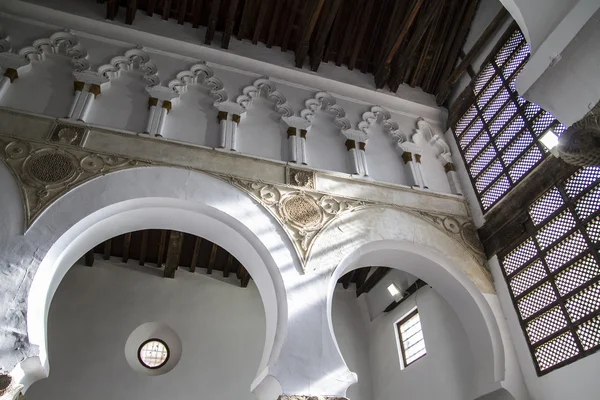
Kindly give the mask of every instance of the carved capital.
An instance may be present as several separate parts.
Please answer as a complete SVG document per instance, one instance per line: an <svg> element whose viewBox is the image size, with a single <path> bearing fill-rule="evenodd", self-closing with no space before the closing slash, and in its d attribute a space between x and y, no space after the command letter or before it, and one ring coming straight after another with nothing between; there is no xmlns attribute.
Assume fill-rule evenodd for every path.
<svg viewBox="0 0 600 400"><path fill-rule="evenodd" d="M412 153L410 152L405 151L402 155L402 158L405 164L412 161L413 160L412 155Z"/></svg>
<svg viewBox="0 0 600 400"><path fill-rule="evenodd" d="M151 108L153 106L157 106L158 102L158 99L155 97L150 97L148 100L148 108Z"/></svg>
<svg viewBox="0 0 600 400"><path fill-rule="evenodd" d="M101 86L97 84L91 84L88 91L94 94L94 98L97 98L98 95L101 94Z"/></svg>
<svg viewBox="0 0 600 400"><path fill-rule="evenodd" d="M239 124L241 119L241 116L238 114L233 114L232 117L232 121L236 123L237 124Z"/></svg>
<svg viewBox="0 0 600 400"><path fill-rule="evenodd" d="M217 118L219 122L220 122L227 119L228 113L225 111L219 111L217 115Z"/></svg>
<svg viewBox="0 0 600 400"><path fill-rule="evenodd" d="M456 171L455 165L452 163L449 162L444 165L444 169L446 173L454 171Z"/></svg>
<svg viewBox="0 0 600 400"><path fill-rule="evenodd" d="M289 127L287 130L287 136L288 138L292 136L296 136L296 128L292 127Z"/></svg>
<svg viewBox="0 0 600 400"><path fill-rule="evenodd" d="M420 154L416 154L414 155L415 159L415 162L420 164L421 162L421 156Z"/></svg>
<svg viewBox="0 0 600 400"><path fill-rule="evenodd" d="M77 81L74 81L74 91L77 92L77 91L82 92L84 88L85 84L85 82L79 81L75 80Z"/></svg>
<svg viewBox="0 0 600 400"><path fill-rule="evenodd" d="M347 141L346 139L345 145L348 151L356 148L356 144L355 140L348 139Z"/></svg>
<svg viewBox="0 0 600 400"><path fill-rule="evenodd" d="M172 108L172 102L168 100L164 100L162 103L162 108L166 109L167 111L168 114Z"/></svg>
<svg viewBox="0 0 600 400"><path fill-rule="evenodd" d="M8 78L12 84L18 77L19 77L18 72L16 69L12 68L7 68L4 74L4 76Z"/></svg>

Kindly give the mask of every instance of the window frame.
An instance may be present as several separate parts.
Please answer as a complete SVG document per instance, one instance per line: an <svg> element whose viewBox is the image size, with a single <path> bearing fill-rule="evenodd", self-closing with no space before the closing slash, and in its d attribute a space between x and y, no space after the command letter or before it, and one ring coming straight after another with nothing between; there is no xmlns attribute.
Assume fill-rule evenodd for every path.
<svg viewBox="0 0 600 400"><path fill-rule="evenodd" d="M539 140L543 133L552 129L560 135L565 128L551 114L540 108L528 119L527 110L532 104L535 110L536 105L520 98L511 84L523 69L530 58L529 52L507 78L504 74L505 69L528 46L523 35L518 28L511 25L501 41L483 64L479 73L472 82L473 101L452 128L455 140L480 207L484 214L491 210L518 184L538 166L550 153ZM503 50L511 41L515 35L521 35L521 40L499 65L497 59ZM488 111L503 94L508 94L506 98L489 117L486 117ZM542 120L549 116L553 119L540 133L535 121ZM482 125L467 143L461 143L473 126ZM510 161L505 160L505 155L514 144L518 152ZM480 101L494 85L497 80L500 86L493 90L488 99L482 106ZM493 191L496 184L503 186L503 181L507 187L502 193L496 196ZM508 130L515 121L518 125L521 120L523 125L514 134ZM496 141L506 133L512 136L500 147ZM504 112L512 107L516 110L502 122ZM478 91L478 80L487 76L486 71L491 72ZM471 169L478 161L483 163L475 174ZM461 130L459 126L467 116L473 115ZM476 152L472 156L471 160L467 162L467 155L473 148ZM527 140L532 137L531 143L519 145L519 140ZM491 128L498 120L502 123L497 128ZM488 180L484 179L487 172L494 176ZM478 141L483 141L481 149L477 150ZM485 199L488 194L492 194L493 200ZM527 170L519 172L519 165ZM486 162L486 153L489 158ZM479 188L480 183L484 185Z"/></svg>
<svg viewBox="0 0 600 400"><path fill-rule="evenodd" d="M398 339L398 345L400 352L400 359L402 366L402 370L413 364L427 355L427 351L426 347L424 334L420 318L420 315L417 307L415 307L393 325L395 325L396 335ZM416 315L419 315L419 322L420 330L423 336L423 345L425 352L417 358L413 360L409 363L407 360L404 345L404 341L403 336L401 330L401 326L410 320L410 319Z"/></svg>
<svg viewBox="0 0 600 400"><path fill-rule="evenodd" d="M600 307L574 320L568 309L568 302L595 285L600 283L600 273L561 295L557 281L561 274L570 271L574 272L579 263L591 259L600 269L600 239L596 244L588 232L591 224L600 219L600 207L582 219L576 208L577 203L595 190L600 190L600 178L596 179L574 196L568 194L566 183L586 169L582 168L573 174L557 183L527 205L529 218L525 223L526 232L514 243L498 253L498 259L504 279L535 368L537 375L542 376L594 353L600 350L600 341L586 351L577 329L600 318ZM578 353L546 368L542 369L536 355L536 350L549 343L569 333L577 347ZM587 248L554 269L549 266L546 259L547 255L578 233L582 238ZM532 341L528 327L539 318L549 315L558 308L565 321L565 326L551 333ZM520 301L548 284L556 299L523 318L519 307ZM531 206L555 190L559 193L563 203L536 224L531 217ZM574 218L574 225L565 230L542 247L537 236L566 212ZM530 269L538 262L542 266L545 276L516 294L512 284L514 278ZM512 271L506 272L505 259L529 240L534 246L535 254ZM553 321L546 324L557 323Z"/></svg>
<svg viewBox="0 0 600 400"><path fill-rule="evenodd" d="M161 368L165 366L168 362L170 358L171 352L170 348L164 340L157 338L149 338L142 343L138 348L137 353L138 360L142 366L148 369L152 370L156 370ZM163 362L155 366L150 366L143 360L142 355L142 350L144 346L151 342L159 342L165 347L166 351L166 357Z"/></svg>

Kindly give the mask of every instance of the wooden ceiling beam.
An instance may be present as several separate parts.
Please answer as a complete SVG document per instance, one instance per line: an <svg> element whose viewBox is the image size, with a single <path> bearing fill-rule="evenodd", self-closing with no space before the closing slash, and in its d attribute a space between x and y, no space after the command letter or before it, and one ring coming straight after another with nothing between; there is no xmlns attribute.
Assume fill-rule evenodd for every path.
<svg viewBox="0 0 600 400"><path fill-rule="evenodd" d="M148 0L147 5L146 12L148 16L153 16L157 0Z"/></svg>
<svg viewBox="0 0 600 400"><path fill-rule="evenodd" d="M182 232L175 231L171 231L169 241L165 265L164 273L164 277L173 279L175 276L175 272L179 264L183 236Z"/></svg>
<svg viewBox="0 0 600 400"><path fill-rule="evenodd" d="M328 63L333 57L334 53L336 53L338 49L339 43L341 39L344 28L344 9L338 10L339 16L335 20L328 39L326 49L322 57L322 62Z"/></svg>
<svg viewBox="0 0 600 400"><path fill-rule="evenodd" d="M239 40L243 40L245 32L246 32L248 23L249 21L251 10L252 5L251 4L253 0L245 0L241 18L240 23L237 34L237 39Z"/></svg>
<svg viewBox="0 0 600 400"><path fill-rule="evenodd" d="M348 69L353 70L356 64L357 59L363 43L365 34L367 29L373 7L374 1L376 0L367 0L364 4L363 8L360 13L360 20L364 20L366 22L357 24L358 26L358 30L350 58L348 64Z"/></svg>
<svg viewBox="0 0 600 400"><path fill-rule="evenodd" d="M391 270L390 268L386 267L377 267L376 269L368 278L363 284L357 287L356 294L357 297L365 293L367 293L377 285Z"/></svg>
<svg viewBox="0 0 600 400"><path fill-rule="evenodd" d="M117 0L108 0L106 4L107 8L106 9L106 19L113 21L115 19L118 12L119 5Z"/></svg>
<svg viewBox="0 0 600 400"><path fill-rule="evenodd" d="M204 0L195 0L194 7L193 5L192 26L193 28L197 28L200 26L200 22L202 14L202 10L204 2Z"/></svg>
<svg viewBox="0 0 600 400"><path fill-rule="evenodd" d="M341 278L341 282L344 289L348 289L355 275L356 271L357 270L353 270L353 271L347 273Z"/></svg>
<svg viewBox="0 0 600 400"><path fill-rule="evenodd" d="M293 4L288 17L287 22L285 26L285 30L284 35L282 40L281 51L285 52L288 50L289 44L291 38L292 32L294 29L294 22L302 0L293 0Z"/></svg>
<svg viewBox="0 0 600 400"><path fill-rule="evenodd" d="M275 8L272 19L270 23L269 31L267 40L266 45L267 48L271 48L273 44L281 16L284 2L284 0L276 0Z"/></svg>
<svg viewBox="0 0 600 400"><path fill-rule="evenodd" d="M125 19L125 23L129 25L132 25L135 18L135 16L137 9L137 0L128 0L127 3L126 15Z"/></svg>
<svg viewBox="0 0 600 400"><path fill-rule="evenodd" d="M163 3L162 16L163 20L168 20L170 16L171 6L171 0L164 0Z"/></svg>
<svg viewBox="0 0 600 400"><path fill-rule="evenodd" d="M428 284L420 279L416 281L404 291L404 295L400 300L392 302L384 311L385 313L389 312L393 310L397 307L403 302L407 299L419 289L427 285Z"/></svg>
<svg viewBox="0 0 600 400"><path fill-rule="evenodd" d="M127 263L129 259L130 250L131 244L131 238L132 234L133 233L129 232L125 234L124 233L123 242L122 262Z"/></svg>
<svg viewBox="0 0 600 400"><path fill-rule="evenodd" d="M364 284L367 277L370 271L371 267L364 267L357 270L355 275L355 279L356 287L360 287Z"/></svg>
<svg viewBox="0 0 600 400"><path fill-rule="evenodd" d="M416 17L424 0L407 0L403 1L397 1L393 2L393 8L389 18L388 24L384 32L385 34L383 39L378 47L377 51L374 55L374 62L378 66L386 62L390 63L393 56L389 58L389 53L397 51Z"/></svg>
<svg viewBox="0 0 600 400"><path fill-rule="evenodd" d="M368 72L369 67L374 49L376 45L379 34L386 12L387 5L390 0L381 0L380 5L375 23L371 30L371 33L364 57L362 61L361 68L361 72L366 73Z"/></svg>
<svg viewBox="0 0 600 400"><path fill-rule="evenodd" d="M229 7L227 13L225 24L224 32L223 33L221 47L225 49L228 49L232 33L234 28L235 22L235 18L238 6L239 0L231 0L229 3Z"/></svg>
<svg viewBox="0 0 600 400"><path fill-rule="evenodd" d="M217 245L213 243L212 246L209 261L207 267L207 274L212 274L213 268L214 270L215 263L218 247Z"/></svg>
<svg viewBox="0 0 600 400"><path fill-rule="evenodd" d="M214 37L215 32L217 23L218 16L221 0L212 0L212 2L208 19L206 32L205 37L205 44L210 45Z"/></svg>
<svg viewBox="0 0 600 400"><path fill-rule="evenodd" d="M103 260L110 260L112 243L112 239L109 239L104 242Z"/></svg>
<svg viewBox="0 0 600 400"><path fill-rule="evenodd" d="M317 71L323 56L326 41L330 33L333 24L341 4L341 0L333 0L323 7L323 15L320 21L321 23L318 29L316 39L314 43L310 58L310 66L312 71Z"/></svg>
<svg viewBox="0 0 600 400"><path fill-rule="evenodd" d="M240 286L244 288L248 286L250 279L250 275L246 269L240 264Z"/></svg>
<svg viewBox="0 0 600 400"><path fill-rule="evenodd" d="M145 229L142 233L142 237L141 241L140 252L139 265L143 266L144 265L145 265L147 255L148 239L149 231Z"/></svg>
<svg viewBox="0 0 600 400"><path fill-rule="evenodd" d="M444 13L445 17L444 22L441 26L435 39L436 41L433 52L433 56L431 64L432 66L428 71L422 87L424 91L429 93L432 89L434 78L439 68L440 57L444 48L444 44L447 39L452 27L452 23L454 19L459 19L455 15L459 0L451 0L451 1L447 9Z"/></svg>
<svg viewBox="0 0 600 400"><path fill-rule="evenodd" d="M223 267L223 277L227 278L229 275L231 268L233 265L233 256L230 254L229 253L226 264Z"/></svg>
<svg viewBox="0 0 600 400"><path fill-rule="evenodd" d="M479 54L487 43L502 25L509 14L505 8L501 6L501 9L479 37L478 39L460 63L443 83L439 86L439 90L436 99L439 104L443 104L449 95L453 86L460 77L467 69L473 61ZM460 45L453 60L456 60L463 45Z"/></svg>
<svg viewBox="0 0 600 400"><path fill-rule="evenodd" d="M166 234L167 234L166 230L161 230L161 235L160 235L158 251L157 260L157 268L162 268L163 263L166 238Z"/></svg>
<svg viewBox="0 0 600 400"><path fill-rule="evenodd" d="M353 34L355 31L355 27L358 23L359 19L359 13L358 15L359 7L357 10L351 14L351 17L349 21L346 21L346 25L341 45L338 50L336 57L336 66L341 66L346 56L347 50L354 36Z"/></svg>
<svg viewBox="0 0 600 400"><path fill-rule="evenodd" d="M195 239L192 257L189 268L189 272L195 272L196 267L198 263L200 248L200 246L202 242L202 238L198 237L195 238Z"/></svg>
<svg viewBox="0 0 600 400"><path fill-rule="evenodd" d="M418 18L417 26L403 52L399 55L397 64L388 83L392 92L396 92L404 77L405 69L409 64L423 37L429 26L433 21L437 14L441 12L444 0L432 0L424 10L423 9L422 17ZM380 84L382 82L378 82L376 77L376 83Z"/></svg>
<svg viewBox="0 0 600 400"><path fill-rule="evenodd" d="M375 83L377 88L383 88L388 80L391 73L391 63L415 20L417 19L417 15L421 9L424 0L415 0L411 8L410 12L406 17L399 33L391 47L387 53L383 58L382 62L378 67L375 73ZM412 38L408 45L412 44Z"/></svg>
<svg viewBox="0 0 600 400"><path fill-rule="evenodd" d="M428 58L431 59L431 57L428 57L431 50L431 45L435 34L437 30L437 26L442 12L440 10L429 27L424 45L418 62L412 78L410 86L414 87L421 84L423 79L424 69L426 63Z"/></svg>
<svg viewBox="0 0 600 400"><path fill-rule="evenodd" d="M187 8L187 0L179 0L178 20L178 24L183 25L185 21L185 19Z"/></svg>
<svg viewBox="0 0 600 400"><path fill-rule="evenodd" d="M92 267L94 262L94 250L93 248L87 252L84 257L84 260L85 266Z"/></svg>
<svg viewBox="0 0 600 400"><path fill-rule="evenodd" d="M256 22L252 40L252 44L256 45L258 42L267 11L271 8L271 0L262 0L260 3L258 15Z"/></svg>
<svg viewBox="0 0 600 400"><path fill-rule="evenodd" d="M295 66L301 69L303 65L309 50L310 39L324 4L325 0L314 0L308 9L303 26L299 42L295 52Z"/></svg>

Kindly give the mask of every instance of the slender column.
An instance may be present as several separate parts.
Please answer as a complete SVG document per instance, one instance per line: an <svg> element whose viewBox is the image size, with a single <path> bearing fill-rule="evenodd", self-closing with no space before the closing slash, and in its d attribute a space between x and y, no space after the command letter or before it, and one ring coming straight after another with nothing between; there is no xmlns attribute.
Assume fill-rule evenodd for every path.
<svg viewBox="0 0 600 400"><path fill-rule="evenodd" d="M241 119L241 116L237 114L233 114L232 116L231 133L231 151L237 151L237 137L238 125Z"/></svg>
<svg viewBox="0 0 600 400"><path fill-rule="evenodd" d="M150 97L148 101L148 106L149 112L147 125L145 131L142 133L149 134L153 131L152 127L153 128L156 111L156 110L158 103L158 99L154 97Z"/></svg>
<svg viewBox="0 0 600 400"><path fill-rule="evenodd" d="M366 157L366 143L364 142L359 142L359 148L357 154L358 154L359 162L360 166L362 170L362 175L367 176L369 175L367 162Z"/></svg>
<svg viewBox="0 0 600 400"><path fill-rule="evenodd" d="M77 81L74 81L74 96L73 100L72 105L68 114L67 118L73 118L75 114L76 110L80 105L80 101L81 95L84 90L85 84L85 82L79 81L75 80Z"/></svg>
<svg viewBox="0 0 600 400"><path fill-rule="evenodd" d="M219 148L224 149L225 149L227 145L228 123L228 113L225 111L219 111L217 117L218 120L220 125Z"/></svg>
<svg viewBox="0 0 600 400"><path fill-rule="evenodd" d="M355 140L347 139L345 143L349 156L351 172L353 174L360 174L358 158L356 148L356 142Z"/></svg>
<svg viewBox="0 0 600 400"><path fill-rule="evenodd" d="M428 188L428 187L423 170L421 162L421 155L419 154L415 154L415 168L418 174L421 183L421 187L424 188Z"/></svg>
<svg viewBox="0 0 600 400"><path fill-rule="evenodd" d="M298 146L296 132L296 128L290 126L287 130L288 141L289 159L290 162L296 163L298 160L297 154L298 150Z"/></svg>
<svg viewBox="0 0 600 400"><path fill-rule="evenodd" d="M167 100L163 100L162 103L160 113L160 118L158 124L158 125L155 136L158 137L163 137L163 135L162 135L167 116L170 111L172 107L172 105L171 101Z"/></svg>
<svg viewBox="0 0 600 400"><path fill-rule="evenodd" d="M16 69L12 68L7 68L4 73L3 77L0 81L0 99L1 99L8 89L8 88L12 82L13 83L17 78L18 80L18 72Z"/></svg>
<svg viewBox="0 0 600 400"><path fill-rule="evenodd" d="M444 170L445 170L451 191L453 194L462 195L462 191L459 182L455 166L452 162L447 162L444 166Z"/></svg>
<svg viewBox="0 0 600 400"><path fill-rule="evenodd" d="M88 90L87 96L81 113L78 120L85 122L93 103L97 96L101 93L101 89L100 85L96 84L91 84Z"/></svg>
<svg viewBox="0 0 600 400"><path fill-rule="evenodd" d="M299 148L300 154L300 161L303 165L307 165L307 159L308 159L306 147L306 138L307 130L305 129L301 129L300 132L300 144Z"/></svg>
<svg viewBox="0 0 600 400"><path fill-rule="evenodd" d="M422 187L422 183L420 181L418 177L418 174L415 167L413 159L413 155L411 152L405 151L402 155L402 158L404 162L404 164L408 166L411 172L411 176L413 181L413 185L416 186Z"/></svg>

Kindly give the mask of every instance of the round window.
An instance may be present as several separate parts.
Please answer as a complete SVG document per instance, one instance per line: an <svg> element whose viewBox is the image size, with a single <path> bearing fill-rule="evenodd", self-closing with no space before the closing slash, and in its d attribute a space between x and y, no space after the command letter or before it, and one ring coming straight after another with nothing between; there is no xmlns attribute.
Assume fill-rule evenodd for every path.
<svg viewBox="0 0 600 400"><path fill-rule="evenodd" d="M151 369L157 369L165 365L169 358L169 349L165 342L159 339L149 339L140 345L138 352L138 357L141 364L145 367Z"/></svg>

